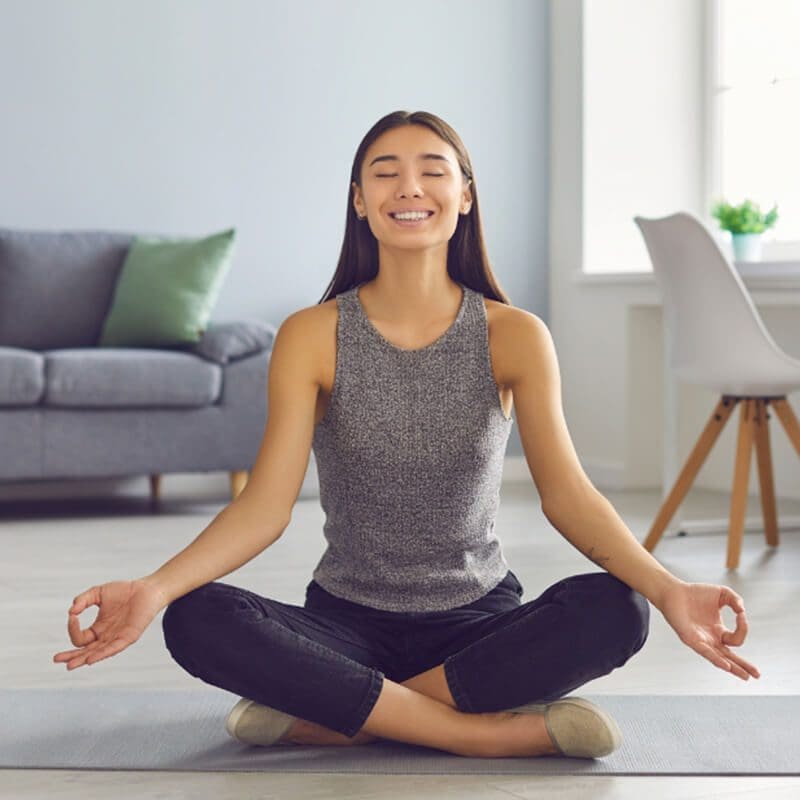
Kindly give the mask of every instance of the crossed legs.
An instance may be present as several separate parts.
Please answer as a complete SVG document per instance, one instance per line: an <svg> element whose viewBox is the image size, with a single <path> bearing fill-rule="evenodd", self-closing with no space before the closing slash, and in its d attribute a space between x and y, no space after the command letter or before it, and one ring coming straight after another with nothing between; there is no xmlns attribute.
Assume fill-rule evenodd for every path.
<svg viewBox="0 0 800 800"><path fill-rule="evenodd" d="M539 714L505 711L526 702L548 702L623 664L642 647L647 635L648 601L605 572L569 577L553 585L535 600L496 614L470 615L456 627L447 618L421 652L438 653L443 662L400 683L391 680L373 666L372 639L339 622L336 615L322 615L265 598L226 584L208 584L169 605L163 620L166 643L175 660L197 678L298 717L284 740L312 744L362 744L382 737L462 754L486 756L539 755L555 751Z"/></svg>
<svg viewBox="0 0 800 800"><path fill-rule="evenodd" d="M492 712L474 714L458 711L445 677L444 664L440 665L398 684L385 678L378 700L361 729L353 738L309 721L298 719L281 740L301 744L328 745L361 745L385 738L432 747L465 756L489 757L554 755L558 753L546 729L543 715L534 713Z"/></svg>

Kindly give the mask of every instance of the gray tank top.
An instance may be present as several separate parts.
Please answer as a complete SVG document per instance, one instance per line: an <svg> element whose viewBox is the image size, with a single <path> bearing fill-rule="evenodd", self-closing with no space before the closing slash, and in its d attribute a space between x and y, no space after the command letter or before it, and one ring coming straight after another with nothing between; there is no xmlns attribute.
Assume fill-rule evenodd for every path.
<svg viewBox="0 0 800 800"><path fill-rule="evenodd" d="M487 321L483 295L459 283L463 291L461 307L451 327L432 344L417 350L401 349L386 340L366 315L355 287L336 296L338 312L335 381L325 415L315 427L313 439L327 547L312 576L330 594L373 608L401 612L446 610L475 601L499 584L509 569L494 528L504 456L513 419L505 416L491 369Z"/></svg>

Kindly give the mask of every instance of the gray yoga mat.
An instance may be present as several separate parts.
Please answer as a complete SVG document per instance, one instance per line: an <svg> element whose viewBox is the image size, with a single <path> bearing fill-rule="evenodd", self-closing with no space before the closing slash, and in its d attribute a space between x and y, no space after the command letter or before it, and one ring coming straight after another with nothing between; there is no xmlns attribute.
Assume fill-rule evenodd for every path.
<svg viewBox="0 0 800 800"><path fill-rule="evenodd" d="M212 687L196 690L85 689L0 689L0 768L123 770L173 770L388 774L601 774L662 775L800 775L800 696L771 696L579 695L598 703L615 717L625 738L621 749L603 759L548 758L467 758L434 749L385 740L358 746L281 745L274 747L251 747L231 739L223 728L226 715L240 697Z"/></svg>

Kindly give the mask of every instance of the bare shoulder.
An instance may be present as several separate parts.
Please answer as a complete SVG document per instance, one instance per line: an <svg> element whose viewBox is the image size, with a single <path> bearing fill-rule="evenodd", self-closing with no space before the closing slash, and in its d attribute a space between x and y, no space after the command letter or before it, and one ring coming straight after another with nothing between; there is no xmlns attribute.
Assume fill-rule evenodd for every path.
<svg viewBox="0 0 800 800"><path fill-rule="evenodd" d="M335 358L336 328L338 316L336 299L333 298L322 303L302 308L289 315L284 322L284 325L290 324L297 329L305 351L311 355L316 369L315 379L318 385L324 389L332 384L333 371L335 367Z"/></svg>
<svg viewBox="0 0 800 800"><path fill-rule="evenodd" d="M498 384L512 388L520 377L520 367L530 360L532 355L549 346L550 336L549 329L541 318L527 310L483 297L487 314L492 362Z"/></svg>
<svg viewBox="0 0 800 800"><path fill-rule="evenodd" d="M310 331L316 331L327 322L333 321L335 326L337 315L337 308L336 299L332 298L320 304L315 304L299 309L288 316L287 319L294 318L301 321L300 323L308 327Z"/></svg>

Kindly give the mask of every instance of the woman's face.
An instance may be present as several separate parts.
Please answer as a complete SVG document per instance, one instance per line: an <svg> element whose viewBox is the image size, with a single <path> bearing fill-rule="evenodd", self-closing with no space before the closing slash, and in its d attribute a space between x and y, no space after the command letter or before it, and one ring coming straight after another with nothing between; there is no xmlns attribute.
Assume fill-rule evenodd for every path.
<svg viewBox="0 0 800 800"><path fill-rule="evenodd" d="M471 194L467 180L463 178L454 149L426 126L406 125L389 130L376 139L368 149L361 168L361 187L354 183L354 204L357 214L368 217L361 224L368 224L374 236L384 245L416 249L435 246L449 241L456 229L460 213L467 213L471 205ZM424 220L407 222L395 219L393 215L404 210L423 210L431 212Z"/></svg>

